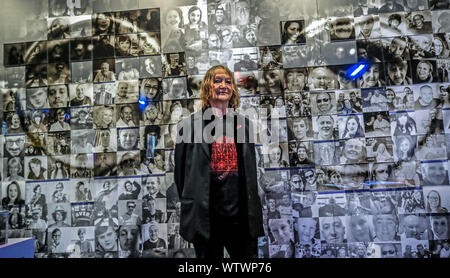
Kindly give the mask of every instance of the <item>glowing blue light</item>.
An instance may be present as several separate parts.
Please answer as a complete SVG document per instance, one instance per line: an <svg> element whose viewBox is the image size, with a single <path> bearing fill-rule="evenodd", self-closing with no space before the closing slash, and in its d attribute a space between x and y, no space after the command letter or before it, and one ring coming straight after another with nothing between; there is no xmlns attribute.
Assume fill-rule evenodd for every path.
<svg viewBox="0 0 450 278"><path fill-rule="evenodd" d="M140 111L144 111L147 105L147 101L146 103L145 98L139 98L138 103L139 103L139 107Z"/></svg>
<svg viewBox="0 0 450 278"><path fill-rule="evenodd" d="M363 70L366 66L367 65L362 64L358 66L350 75L352 77L356 76L357 74Z"/></svg>

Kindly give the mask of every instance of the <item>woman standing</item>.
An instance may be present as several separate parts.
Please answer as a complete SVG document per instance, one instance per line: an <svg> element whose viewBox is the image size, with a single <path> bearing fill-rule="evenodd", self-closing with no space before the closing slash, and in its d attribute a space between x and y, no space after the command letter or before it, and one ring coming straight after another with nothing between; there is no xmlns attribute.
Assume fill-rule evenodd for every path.
<svg viewBox="0 0 450 278"><path fill-rule="evenodd" d="M202 109L181 121L178 130L186 130L186 134L202 134L207 121L203 118L203 113L212 113L214 117L214 123L222 123L230 128L235 128L234 136L226 133L226 128L220 133L216 131L210 142L195 143L178 140L175 149L175 162L174 177L181 203L180 228L180 234L188 241L193 242L197 257L202 258L223 258L223 251L225 246L231 258L255 258L258 254L258 237L264 235L261 201L258 192L255 149L252 136L252 127L249 119L235 112L233 108L238 108L240 103L239 94L233 74L226 66L218 65L209 69L206 73L201 86L201 93ZM201 130L194 130L194 126L189 124L196 121L200 122ZM279 150L279 145L274 148ZM240 139L239 134L244 135Z"/></svg>

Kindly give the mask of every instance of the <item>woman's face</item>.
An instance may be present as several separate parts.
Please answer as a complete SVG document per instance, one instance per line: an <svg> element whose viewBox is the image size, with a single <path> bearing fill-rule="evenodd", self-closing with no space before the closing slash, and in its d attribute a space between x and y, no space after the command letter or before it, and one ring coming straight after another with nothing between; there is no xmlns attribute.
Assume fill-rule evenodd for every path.
<svg viewBox="0 0 450 278"><path fill-rule="evenodd" d="M9 172L10 176L14 177L18 175L19 171L19 165L13 165L9 166Z"/></svg>
<svg viewBox="0 0 450 278"><path fill-rule="evenodd" d="M130 40L127 39L127 40L120 41L119 43L119 47L121 50L121 51L125 52L129 50L131 46L131 44Z"/></svg>
<svg viewBox="0 0 450 278"><path fill-rule="evenodd" d="M10 186L8 192L8 197L11 199L16 199L18 196L18 190L17 185L14 184Z"/></svg>
<svg viewBox="0 0 450 278"><path fill-rule="evenodd" d="M300 27L299 23L295 22L292 22L287 28L287 34L290 39L294 39L295 40L298 36L300 31Z"/></svg>
<svg viewBox="0 0 450 278"><path fill-rule="evenodd" d="M316 220L315 220L311 218L302 218L304 219L299 219L298 228L299 229L298 233L300 241L301 242L309 242L314 238L316 231Z"/></svg>
<svg viewBox="0 0 450 278"><path fill-rule="evenodd" d="M386 93L386 97L388 102L392 103L394 99L394 94L391 90L387 90Z"/></svg>
<svg viewBox="0 0 450 278"><path fill-rule="evenodd" d="M99 235L97 239L98 239L98 242L103 249L107 251L115 251L117 248L117 236L115 232L112 227L108 227L108 228L104 233Z"/></svg>
<svg viewBox="0 0 450 278"><path fill-rule="evenodd" d="M14 114L11 119L11 124L13 128L16 128L20 127L20 119L18 115L16 114Z"/></svg>
<svg viewBox="0 0 450 278"><path fill-rule="evenodd" d="M61 213L62 212L57 211L56 213L55 211L55 221L58 222L63 221L63 217Z"/></svg>
<svg viewBox="0 0 450 278"><path fill-rule="evenodd" d="M414 94L409 90L406 95L407 99L409 102L413 102L414 100Z"/></svg>
<svg viewBox="0 0 450 278"><path fill-rule="evenodd" d="M145 60L145 67L146 71L150 74L154 74L154 70L155 66L152 60L152 59L149 58Z"/></svg>
<svg viewBox="0 0 450 278"><path fill-rule="evenodd" d="M426 63L419 63L417 67L417 74L418 78L422 81L424 81L428 79L431 73L431 69L429 65Z"/></svg>
<svg viewBox="0 0 450 278"><path fill-rule="evenodd" d="M149 82L145 84L144 88L144 92L146 97L151 99L155 97L158 92L159 86L158 81L150 80Z"/></svg>
<svg viewBox="0 0 450 278"><path fill-rule="evenodd" d="M293 127L294 133L298 136L296 136L298 140L299 139L306 137L306 135L308 131L308 127L304 119L301 120L297 122L294 122Z"/></svg>
<svg viewBox="0 0 450 278"><path fill-rule="evenodd" d="M405 139L406 140L402 140L400 144L400 151L402 152L406 152L410 149L410 145L409 141Z"/></svg>
<svg viewBox="0 0 450 278"><path fill-rule="evenodd" d="M200 10L196 10L192 11L189 15L189 19L190 23L196 24L200 22L201 17L201 13Z"/></svg>
<svg viewBox="0 0 450 278"><path fill-rule="evenodd" d="M65 113L64 112L60 112L59 114L58 112L57 118L59 122L63 122L65 118Z"/></svg>
<svg viewBox="0 0 450 278"><path fill-rule="evenodd" d="M376 181L387 181L389 177L388 169L388 165L384 164L378 164L375 170L375 177Z"/></svg>
<svg viewBox="0 0 450 278"><path fill-rule="evenodd" d="M97 20L98 29L101 31L107 31L110 26L111 22L110 18L103 14L99 14Z"/></svg>
<svg viewBox="0 0 450 278"><path fill-rule="evenodd" d="M443 44L440 39L434 39L433 41L435 53L437 56L441 55L443 50Z"/></svg>
<svg viewBox="0 0 450 278"><path fill-rule="evenodd" d="M351 231L353 236L356 241L361 242L366 242L370 241L370 236L369 225L366 218L362 216L351 216L350 225Z"/></svg>
<svg viewBox="0 0 450 278"><path fill-rule="evenodd" d="M31 163L30 166L31 164L31 169L35 174L39 173L41 168L40 164L36 163Z"/></svg>
<svg viewBox="0 0 450 278"><path fill-rule="evenodd" d="M125 185L125 187L126 191L131 192L132 190L132 184L129 182L128 181Z"/></svg>
<svg viewBox="0 0 450 278"><path fill-rule="evenodd" d="M266 85L270 91L270 89L275 89L280 88L280 77L278 73L273 71L265 74L264 73L264 78L266 82Z"/></svg>
<svg viewBox="0 0 450 278"><path fill-rule="evenodd" d="M358 125L357 121L353 118L352 118L348 120L347 123L346 127L349 133L353 134L356 133L357 129L358 129Z"/></svg>
<svg viewBox="0 0 450 278"><path fill-rule="evenodd" d="M440 239L442 239L447 238L448 234L448 221L446 217L441 217L437 218L433 218L431 222L435 235Z"/></svg>
<svg viewBox="0 0 450 278"><path fill-rule="evenodd" d="M103 112L102 120L104 124L109 125L112 121L113 114L111 110L107 109Z"/></svg>
<svg viewBox="0 0 450 278"><path fill-rule="evenodd" d="M177 11L173 10L172 10L168 12L166 16L166 21L169 26L173 28L178 27L178 26L180 22L181 21Z"/></svg>
<svg viewBox="0 0 450 278"><path fill-rule="evenodd" d="M299 160L302 161L306 159L307 159L307 153L305 148L303 147L301 147L297 149L297 155Z"/></svg>
<svg viewBox="0 0 450 278"><path fill-rule="evenodd" d="M281 98L277 98L275 102L275 106L278 107L282 107L284 104L283 100Z"/></svg>
<svg viewBox="0 0 450 278"><path fill-rule="evenodd" d="M431 208L434 209L438 208L440 199L440 196L435 192L431 192L428 196L428 201Z"/></svg>
<svg viewBox="0 0 450 278"><path fill-rule="evenodd" d="M38 115L34 117L34 121L36 125L39 125L41 122L41 117L42 116Z"/></svg>
<svg viewBox="0 0 450 278"><path fill-rule="evenodd" d="M281 158L281 152L280 147L277 146L277 147L271 149L270 154L269 152L269 157L272 162L279 161Z"/></svg>

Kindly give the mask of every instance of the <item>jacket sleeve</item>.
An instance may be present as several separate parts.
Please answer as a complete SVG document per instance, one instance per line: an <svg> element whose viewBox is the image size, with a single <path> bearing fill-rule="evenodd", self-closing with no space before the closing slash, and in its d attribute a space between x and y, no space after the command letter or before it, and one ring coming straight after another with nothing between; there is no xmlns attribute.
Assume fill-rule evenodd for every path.
<svg viewBox="0 0 450 278"><path fill-rule="evenodd" d="M183 193L185 181L185 175L187 154L188 144L191 142L193 134L193 117L188 117L179 121L177 125L177 138L175 143L174 163L175 161L174 170L174 181L176 185L179 198L181 201ZM191 136L188 138L184 138L185 132Z"/></svg>
<svg viewBox="0 0 450 278"><path fill-rule="evenodd" d="M185 167L186 153L186 143L182 142L176 144L175 149L175 156L174 175L174 179L177 189L179 198L181 199L184 186Z"/></svg>

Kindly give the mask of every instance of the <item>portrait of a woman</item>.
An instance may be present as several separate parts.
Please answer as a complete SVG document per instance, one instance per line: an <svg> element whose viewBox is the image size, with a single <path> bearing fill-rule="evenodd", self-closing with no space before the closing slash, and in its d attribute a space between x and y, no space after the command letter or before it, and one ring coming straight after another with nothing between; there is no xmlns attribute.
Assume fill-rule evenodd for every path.
<svg viewBox="0 0 450 278"><path fill-rule="evenodd" d="M20 187L18 183L19 182L14 181L10 183L9 183L6 188L6 197L2 198L2 207L5 208L16 205L24 205L25 203L24 198L23 200L22 195Z"/></svg>
<svg viewBox="0 0 450 278"><path fill-rule="evenodd" d="M283 26L282 33L282 44L285 45L294 44L305 43L306 41L304 31L304 25L303 21L297 20L293 21L286 21Z"/></svg>
<svg viewBox="0 0 450 278"><path fill-rule="evenodd" d="M348 116L345 123L345 127L342 135L342 139L347 139L359 137L364 137L364 130L361 124L359 117L355 115L351 115L349 116Z"/></svg>

